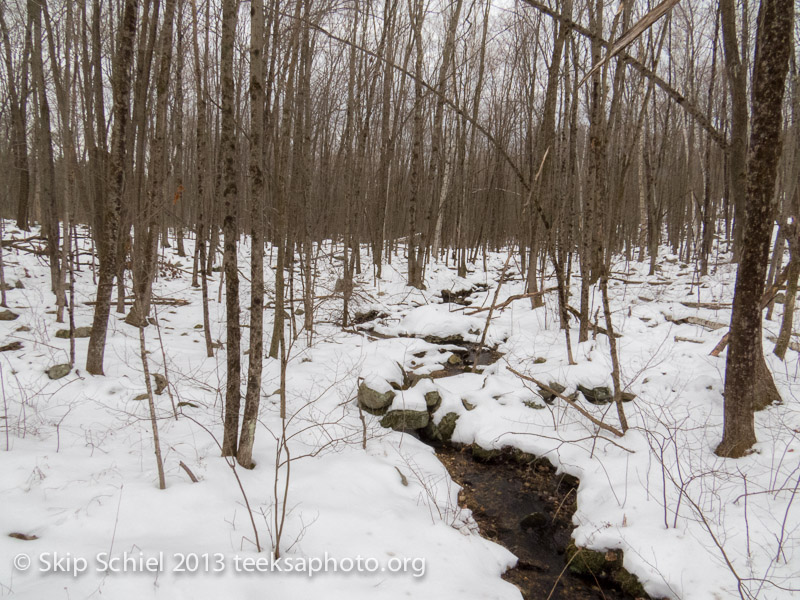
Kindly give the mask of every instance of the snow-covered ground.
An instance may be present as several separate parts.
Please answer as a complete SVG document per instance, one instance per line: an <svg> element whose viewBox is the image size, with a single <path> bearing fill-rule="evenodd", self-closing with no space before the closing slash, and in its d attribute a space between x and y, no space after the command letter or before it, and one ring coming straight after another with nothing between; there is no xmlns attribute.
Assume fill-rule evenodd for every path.
<svg viewBox="0 0 800 600"><path fill-rule="evenodd" d="M58 338L47 264L35 256L5 249L6 280L25 287L8 291L9 306L20 318L0 323L0 345L21 340L23 349L0 353L4 429L0 429L0 594L24 597L302 598L322 594L327 598L520 598L519 590L499 577L516 560L510 552L478 535L470 513L457 505L458 489L430 448L412 436L387 430L365 412L367 447L355 397L358 381L387 386L406 372L430 373L450 356L421 336L479 338L487 315L442 302L438 292L488 283L490 289L472 296L473 308L490 304L506 254L489 254L487 273L478 264L464 281L443 264L429 267L425 292L405 287L402 256L383 268L384 280L374 281L369 268L359 278L354 301L359 311L375 309L388 315L369 325L389 339L375 339L360 328L344 332L336 323L342 300L331 294L341 266L329 244L319 252L317 325L311 344L303 331L291 342L287 381L289 463L275 464L279 435L279 362L266 358L254 470L232 469L219 451L225 378L224 350L207 359L203 335L200 290L190 287L191 260L166 251L165 260L181 267L165 270L154 286L156 296L188 299L188 306L156 306L159 326L145 328L150 372L166 374L171 387L156 399L168 489L159 491L147 402L134 399L145 391L137 331L112 312L103 378L84 371L87 339L77 339L77 368L61 380L48 379L47 368L68 361L68 340ZM603 335L579 345L573 328L574 367L569 365L552 293L540 309L521 299L495 314L486 340L505 356L482 371L422 382L395 397L395 409L424 407L423 392L434 386L443 398L435 420L452 411L459 415L452 440L494 449L510 445L549 459L557 468L580 478L574 537L580 547L624 550L624 567L638 576L652 596L705 599L738 597L791 598L800 584L800 512L794 497L800 481L800 418L796 352L790 350L784 363L767 354L784 402L757 414L757 451L739 460L719 459L712 452L721 437L724 360L708 355L724 331L669 321L689 315L727 324L731 311L688 308L680 301L731 302L735 269L726 263L698 284L689 267L665 253L656 277L648 277L646 264L618 262L610 291L624 384L637 398L624 406L631 428L621 440L601 431L561 400L546 406L533 386L511 374L507 367L568 388L611 386L608 341ZM91 325L92 270L84 263L76 283L76 325ZM210 281L212 338L224 341L224 304L218 303L219 273ZM280 544L284 563L268 563L277 533L275 508L286 516ZM582 407L616 427L616 409L578 399ZM512 281L504 283L498 300L524 291L518 267L511 262ZM108 557L131 557L123 574L105 568ZM777 335L781 308L779 304L763 335ZM250 290L243 280L242 303L247 306ZM7 537L12 533L36 536L35 541ZM181 462L201 481L192 483ZM599 292L592 296L594 311L600 307ZM329 572L307 573L322 565Z"/></svg>

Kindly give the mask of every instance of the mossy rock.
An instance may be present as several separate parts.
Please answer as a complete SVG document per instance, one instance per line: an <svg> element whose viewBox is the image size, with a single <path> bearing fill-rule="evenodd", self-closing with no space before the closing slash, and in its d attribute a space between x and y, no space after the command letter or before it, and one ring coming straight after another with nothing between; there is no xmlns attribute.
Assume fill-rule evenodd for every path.
<svg viewBox="0 0 800 600"><path fill-rule="evenodd" d="M428 438L443 442L449 442L451 439L454 432L459 415L453 412L449 412L442 417L438 424L434 424L432 418L424 430L424 433Z"/></svg>
<svg viewBox="0 0 800 600"><path fill-rule="evenodd" d="M532 400L526 400L522 403L527 407L534 410L540 410L545 408L545 406L536 402Z"/></svg>
<svg viewBox="0 0 800 600"><path fill-rule="evenodd" d="M477 461L482 462L489 462L499 457L503 453L499 450L493 449L485 449L480 446L474 443L471 448L473 458Z"/></svg>
<svg viewBox="0 0 800 600"><path fill-rule="evenodd" d="M649 596L646 592L636 576L630 573L623 568L618 568L612 575L613 580L625 594L629 595L636 598L649 598Z"/></svg>
<svg viewBox="0 0 800 600"><path fill-rule="evenodd" d="M462 398L461 402L464 407L467 411L471 411L475 409L477 407L476 406L467 400Z"/></svg>
<svg viewBox="0 0 800 600"><path fill-rule="evenodd" d="M60 364L52 366L46 372L48 376L51 380L56 380L65 377L71 370L71 366L68 364Z"/></svg>
<svg viewBox="0 0 800 600"><path fill-rule="evenodd" d="M424 397L429 411L434 413L441 406L442 400L441 396L438 391L434 390L425 393Z"/></svg>
<svg viewBox="0 0 800 600"><path fill-rule="evenodd" d="M462 364L463 363L463 359L457 354L453 353L447 360L447 363L452 366L457 366Z"/></svg>
<svg viewBox="0 0 800 600"><path fill-rule="evenodd" d="M587 401L594 404L605 404L613 400L613 393L608 386L600 386L591 388L578 384L577 389L583 394Z"/></svg>
<svg viewBox="0 0 800 600"><path fill-rule="evenodd" d="M17 319L19 315L7 309L0 312L0 321L11 321Z"/></svg>
<svg viewBox="0 0 800 600"><path fill-rule="evenodd" d="M539 392L543 400L548 404L552 404L557 396L550 391L540 387ZM562 395L566 389L566 387L557 382L550 381L552 382L548 382L548 387Z"/></svg>
<svg viewBox="0 0 800 600"><path fill-rule="evenodd" d="M620 553L614 551L604 552L577 547L573 540L568 545L566 549L565 556L569 564L569 570L576 575L590 577L594 576L599 577L606 577L610 575L613 570L621 566L621 560Z"/></svg>
<svg viewBox="0 0 800 600"><path fill-rule="evenodd" d="M149 398L148 394L146 392L138 395L132 398L133 401L139 401L148 400Z"/></svg>
<svg viewBox="0 0 800 600"><path fill-rule="evenodd" d="M544 357L538 357L533 361L535 365L536 364L542 364L547 362L547 359Z"/></svg>
<svg viewBox="0 0 800 600"><path fill-rule="evenodd" d="M72 337L77 338L86 338L90 337L91 333L91 327L86 326L84 327L78 327L74 329ZM66 339L70 339L70 333L69 329L59 329L55 334L55 338Z"/></svg>
<svg viewBox="0 0 800 600"><path fill-rule="evenodd" d="M390 428L396 431L403 431L423 429L430 423L430 417L428 411L402 410L394 410L388 412L380 421L381 425L386 428Z"/></svg>
<svg viewBox="0 0 800 600"><path fill-rule="evenodd" d="M358 390L357 399L360 406L369 413L378 415L385 414L391 404L396 394L392 389L382 394L368 387L363 381L359 386Z"/></svg>
<svg viewBox="0 0 800 600"><path fill-rule="evenodd" d="M650 599L636 576L627 571L623 566L623 551L618 549L604 551L596 551L577 547L572 539L566 548L565 557L569 564L570 571L579 576L586 577L591 579L600 578L609 580L618 586L620 590L631 597Z"/></svg>

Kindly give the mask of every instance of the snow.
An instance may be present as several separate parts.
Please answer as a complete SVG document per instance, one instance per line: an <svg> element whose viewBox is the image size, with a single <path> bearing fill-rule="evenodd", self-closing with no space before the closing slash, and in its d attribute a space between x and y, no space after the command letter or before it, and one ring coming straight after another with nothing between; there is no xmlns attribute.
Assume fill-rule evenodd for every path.
<svg viewBox="0 0 800 600"><path fill-rule="evenodd" d="M232 469L219 452L225 379L224 351L206 358L199 291L189 285L190 262L167 251L166 258L184 268L155 282L156 296L187 298L188 306L156 306L161 340L153 326L145 330L151 372L167 373L171 391L155 398L168 489L158 490L147 402L134 400L144 389L137 331L112 310L103 376L90 376L83 369L88 339L76 339L77 368L63 379L51 381L44 370L68 360L69 341L58 338L47 266L30 254L5 251L7 281L21 280L26 288L8 291L9 307L21 317L0 323L0 343L22 340L23 350L0 353L5 431L1 429L0 593L24 598L105 596L115 598L325 597L330 598L421 597L518 599L521 593L499 576L516 562L511 552L479 536L470 512L458 506L458 488L430 448L411 435L380 428L379 418L365 414L367 445L354 395L360 380L383 392L401 385L407 373L427 374L440 370L456 347L435 345L419 338L458 336L477 343L486 324L487 311L470 316L473 308L490 305L506 253L489 254L487 274L478 267L463 280L442 263L429 266L425 292L404 286L401 257L395 257L382 282L361 275L358 286L361 308L385 311L389 316L346 333L334 324L341 304L334 299L321 302L312 344L303 331L291 343L287 375L288 443L291 454L288 496L283 500L286 464L276 467L276 452L281 435L279 362L266 358L253 470ZM637 399L624 405L631 428L622 439L601 431L561 400L545 406L535 385L513 375L507 367L566 387L565 395L582 386L611 386L608 340L602 334L579 345L572 329L574 365L569 365L553 293L545 296L545 308L532 309L529 300L518 300L493 316L486 343L504 354L500 361L477 372L426 380L396 394L391 408L425 409L424 393L437 390L443 399L433 421L452 411L459 415L452 440L491 448L514 447L549 459L559 470L580 477L573 538L580 547L624 550L624 567L639 577L652 597L698 599L739 597L737 576L747 594L772 599L792 598L800 576L800 512L795 501L800 471L797 353L789 350L786 362L766 356L784 401L756 414L756 452L735 461L712 453L721 437L725 356L708 356L724 331L666 321L664 314L729 323L730 309L686 308L680 301L731 303L735 266L724 263L698 284L691 267L664 253L657 276L647 277L647 264L616 262L610 289L624 385ZM276 535L275 509L287 509L281 544L284 557L297 559L370 557L385 567L391 559L408 559L406 573L245 573L235 567L258 557L250 515L236 477L245 491L262 547L271 549ZM100 573L95 558L98 553L165 558L162 573ZM222 557L222 573L175 573L177 552ZM76 325L91 324L92 274L85 263L77 274ZM40 557L54 554L91 563L83 574L38 572ZM480 282L490 287L471 296L472 308L440 303L435 290L468 288ZM212 339L224 341L224 305L216 302L219 274L210 281ZM578 397L582 408L616 428L618 421L613 405L595 406ZM320 286L334 286L338 264L320 257ZM503 284L499 301L525 291L519 278ZM35 558L30 570L20 573L11 562L21 552ZM778 335L780 304L773 322L765 322L764 336ZM7 537L13 531L39 537L31 542ZM674 342L675 335L702 340L701 344ZM179 462L186 464L200 481L193 484ZM600 306L599 292L592 294L592 315ZM376 340L366 328L380 335L407 336ZM249 296L248 283L242 282L243 304Z"/></svg>

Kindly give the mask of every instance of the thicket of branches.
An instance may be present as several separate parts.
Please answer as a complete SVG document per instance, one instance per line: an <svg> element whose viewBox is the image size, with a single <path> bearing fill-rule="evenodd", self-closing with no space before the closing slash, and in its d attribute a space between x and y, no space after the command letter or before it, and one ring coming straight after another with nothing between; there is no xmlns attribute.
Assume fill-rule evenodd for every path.
<svg viewBox="0 0 800 600"><path fill-rule="evenodd" d="M193 237L195 282L207 296L206 277L221 247L226 290L228 374L225 452L248 465L260 386L264 242L277 249L274 329L268 354L277 358L282 353L285 276L299 260L309 309L313 301L313 255L321 240L337 239L343 248L343 326L347 326L353 274L362 270L360 249L368 248L376 278L399 244L406 250L409 284L420 287L430 260L449 260L462 275L483 249L517 247L531 293L539 289L544 271L555 273L568 341L570 277L580 277L578 341L588 339L590 286L607 282L613 255L649 261L653 273L663 243L704 276L718 264L715 250L731 250L741 266L729 356L738 377L737 389L726 390L728 412L721 454L740 455L753 444L752 411L778 396L762 356L760 330L763 290L783 276L795 290L800 133L795 8L791 0L695 2L605 2L601 0L531 0L493 4L487 0L350 0L342 3L325 0L7 0L0 9L2 41L0 136L0 210L23 230L40 222L61 317L65 306L74 224L90 224L99 261L97 302L86 368L101 375L107 325L116 284L118 310L124 310L125 271L132 273L134 302L126 319L132 326L147 326L159 245L175 244L182 255L185 238ZM237 244L243 234L251 237L252 324L242 449L236 433L241 385ZM786 270L781 263L787 242L793 258ZM313 329L312 310L306 310L306 329ZM771 239L774 221L780 225L776 244Z"/></svg>

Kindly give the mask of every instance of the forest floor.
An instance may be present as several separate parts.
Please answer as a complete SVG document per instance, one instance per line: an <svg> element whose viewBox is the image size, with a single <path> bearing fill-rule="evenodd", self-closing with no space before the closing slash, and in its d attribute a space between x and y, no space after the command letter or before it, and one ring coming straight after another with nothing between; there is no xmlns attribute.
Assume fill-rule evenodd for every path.
<svg viewBox="0 0 800 600"><path fill-rule="evenodd" d="M451 369L452 335L475 344L486 323L487 311L468 314L491 304L507 253L491 253L462 280L447 264L430 265L422 292L405 286L405 260L396 255L376 282L365 252L354 292L353 313L375 311L376 319L341 330L340 254L327 243L318 251L314 337L289 335L286 389L290 462L276 457L283 428L279 413L280 362L265 358L262 403L254 453L256 469L233 468L219 453L225 380L225 352L205 356L200 290L191 286L191 261L165 249L154 295L186 301L185 305L156 305L158 325L145 328L150 372L165 375L169 386L155 399L168 488L159 491L147 400L137 400L145 390L137 330L112 311L103 377L84 371L87 338L76 339L76 369L54 381L45 371L68 360L69 340L59 337L47 265L39 255L4 247L8 306L19 318L0 322L0 346L22 343L0 353L2 404L0 435L0 594L30 598L348 598L520 598L520 589L500 576L518 562L513 553L482 535L468 504L471 488L461 489L432 448L413 435L382 428L379 417L360 412L355 399L358 384L399 387L392 409L425 410L424 390L435 389L442 398L433 420L456 413L452 443L489 450L516 449L548 461L557 474L578 477L571 533L575 546L610 553L641 581L650 596L677 598L794 598L800 577L800 415L797 351L790 350L784 363L769 353L780 326L781 303L764 326L764 347L783 402L756 414L756 451L740 460L720 459L712 452L721 438L725 356L708 356L728 324L736 269L723 254L704 279L664 248L656 275L647 277L647 263L616 261L610 291L624 388L637 397L623 405L631 428L621 439L598 428L563 400L545 403L535 385L514 375L509 368L574 393L579 384L586 388L611 387L611 359L605 334L577 344L577 322L572 322L574 365L569 365L553 292L544 295L545 307L533 309L526 298L495 312L486 339L495 360L472 371ZM87 252L76 275L76 326L91 326L95 288ZM220 273L209 280L212 338L224 344L225 310L219 299ZM580 392L575 401L593 416L618 427L615 405L590 403ZM497 302L525 291L519 269L512 259ZM469 290L470 307L442 302L441 290ZM282 514L281 563L266 558L281 528ZM605 328L599 292L592 292L592 313ZM243 350L247 349L249 314L242 310ZM302 307L299 276L290 315ZM248 274L247 247L241 248L240 272ZM396 385L415 373L422 379L412 387ZM242 306L249 305L249 285L242 279ZM572 277L572 304L578 304L578 279ZM27 237L7 226L4 239ZM328 572L308 573L319 559ZM272 309L265 309L266 331L271 331ZM108 557L129 558L129 563L107 563ZM274 272L267 268L267 287L271 290ZM193 483L181 462L200 480Z"/></svg>

